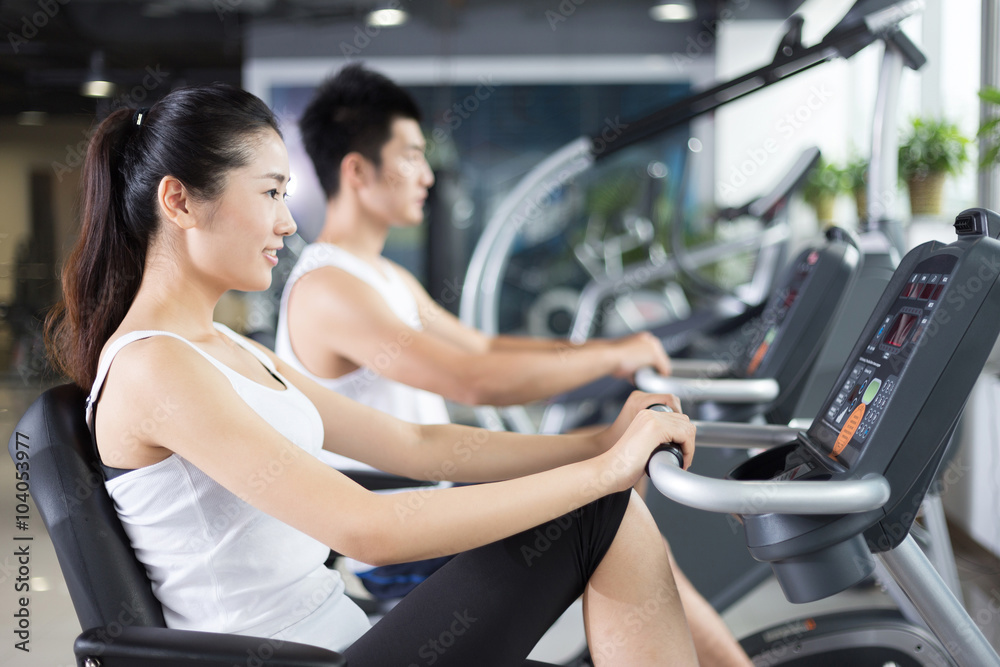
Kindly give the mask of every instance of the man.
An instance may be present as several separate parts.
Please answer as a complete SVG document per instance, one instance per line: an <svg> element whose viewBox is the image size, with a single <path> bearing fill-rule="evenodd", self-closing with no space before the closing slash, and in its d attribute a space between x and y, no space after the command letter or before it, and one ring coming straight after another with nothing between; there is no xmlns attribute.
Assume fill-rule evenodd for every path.
<svg viewBox="0 0 1000 667"><path fill-rule="evenodd" d="M435 178L424 156L426 145L419 123L420 113L410 95L386 77L351 64L322 84L300 120L301 135L326 197L325 222L316 240L303 251L285 286L279 313L276 353L332 390L415 423L435 423L449 420L444 399L469 404L512 405L550 397L608 375L627 378L644 365L669 375L670 362L659 341L647 332L612 341L596 340L574 347L564 341L487 335L466 326L436 303L409 272L381 256L390 229L422 224L424 203ZM675 567L679 587L703 664L750 665L715 612ZM363 469L363 465L343 458L328 462L343 470Z"/></svg>
<svg viewBox="0 0 1000 667"><path fill-rule="evenodd" d="M392 227L416 226L423 222L423 206L434 177L424 157L425 142L418 121L420 112L407 93L383 77L352 64L322 87L300 121L304 144L313 161L327 199L325 223L316 240L301 257L285 288L276 350L319 379L337 379L337 390L416 422L445 419L442 402L427 403L383 390L391 382L413 387L465 404L513 405L548 398L607 375L627 377L644 365L668 375L670 362L656 337L644 333L613 341L596 340L575 347L557 340L503 336L491 337L467 327L436 303L408 271L380 256Z"/></svg>

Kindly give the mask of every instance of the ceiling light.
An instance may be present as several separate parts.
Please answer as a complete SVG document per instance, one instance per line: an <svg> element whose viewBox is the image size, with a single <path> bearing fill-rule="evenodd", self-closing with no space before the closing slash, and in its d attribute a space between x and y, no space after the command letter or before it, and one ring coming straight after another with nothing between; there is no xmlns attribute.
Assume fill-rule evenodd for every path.
<svg viewBox="0 0 1000 667"><path fill-rule="evenodd" d="M115 92L115 84L108 79L104 71L104 57L102 52L96 50L91 57L90 68L86 79L81 86L80 90L80 94L87 97L100 98L107 98L113 96Z"/></svg>
<svg viewBox="0 0 1000 667"><path fill-rule="evenodd" d="M691 0L670 0L663 2L658 2L649 9L649 13L650 17L657 21L668 22L687 21L695 19L697 15L696 10Z"/></svg>
<svg viewBox="0 0 1000 667"><path fill-rule="evenodd" d="M87 81L82 84L80 92L84 97L101 98L107 98L114 96L115 87L114 83L106 80L98 79L93 79Z"/></svg>
<svg viewBox="0 0 1000 667"><path fill-rule="evenodd" d="M400 26L406 23L410 15L404 10L392 8L374 9L367 14L366 21L368 25L380 27L393 27Z"/></svg>

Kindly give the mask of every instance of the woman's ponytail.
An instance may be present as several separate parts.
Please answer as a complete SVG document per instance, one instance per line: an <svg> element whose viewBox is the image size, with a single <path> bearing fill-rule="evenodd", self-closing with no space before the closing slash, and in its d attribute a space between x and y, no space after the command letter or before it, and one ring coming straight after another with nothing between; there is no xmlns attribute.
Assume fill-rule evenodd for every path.
<svg viewBox="0 0 1000 667"><path fill-rule="evenodd" d="M90 141L83 167L81 183L81 234L62 271L63 301L56 305L47 318L46 331L50 353L57 368L83 387L87 387L93 382L100 352L106 340L121 322L139 287L146 250L143 241L124 231L121 172L121 161L133 127L132 110L123 108L112 113L98 126Z"/></svg>

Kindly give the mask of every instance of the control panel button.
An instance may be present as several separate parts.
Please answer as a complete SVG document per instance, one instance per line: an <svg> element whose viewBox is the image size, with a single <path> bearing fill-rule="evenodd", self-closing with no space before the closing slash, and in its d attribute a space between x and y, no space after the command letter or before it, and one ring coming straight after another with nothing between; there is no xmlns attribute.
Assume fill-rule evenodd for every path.
<svg viewBox="0 0 1000 667"><path fill-rule="evenodd" d="M863 402L854 409L838 436L829 458L834 458L840 455L852 438L857 430L865 414L866 406Z"/></svg>

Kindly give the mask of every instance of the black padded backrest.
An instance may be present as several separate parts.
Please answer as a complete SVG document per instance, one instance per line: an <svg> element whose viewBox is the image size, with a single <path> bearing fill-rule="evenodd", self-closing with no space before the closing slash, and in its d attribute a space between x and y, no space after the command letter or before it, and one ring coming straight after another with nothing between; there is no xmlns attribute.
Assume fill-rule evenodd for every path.
<svg viewBox="0 0 1000 667"><path fill-rule="evenodd" d="M138 562L106 490L85 418L86 393L74 384L66 384L48 390L35 400L18 423L10 439L8 449L16 464L27 462L29 490L51 538L79 620L84 629L114 624L165 627L162 607L153 595L144 567Z"/></svg>

